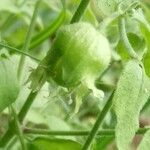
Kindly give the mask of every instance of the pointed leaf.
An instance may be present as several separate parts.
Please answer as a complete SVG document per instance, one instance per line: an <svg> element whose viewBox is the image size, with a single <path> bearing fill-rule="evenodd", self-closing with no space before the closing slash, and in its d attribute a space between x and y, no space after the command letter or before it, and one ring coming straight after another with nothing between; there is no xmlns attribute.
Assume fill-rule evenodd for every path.
<svg viewBox="0 0 150 150"><path fill-rule="evenodd" d="M139 115L140 111L147 100L150 92L147 90L150 89L150 82L142 70L142 68L136 60L132 60L127 63L127 64L118 82L118 84L114 97L113 102L114 108L117 118L116 135L117 145L119 150L124 150L129 149L129 146L135 134L139 127Z"/></svg>
<svg viewBox="0 0 150 150"><path fill-rule="evenodd" d="M36 138L33 142L29 143L28 148L28 150L51 150L49 149L54 150L79 150L81 149L81 145L78 143L74 141L61 139L52 139L42 138L38 137L40 138Z"/></svg>

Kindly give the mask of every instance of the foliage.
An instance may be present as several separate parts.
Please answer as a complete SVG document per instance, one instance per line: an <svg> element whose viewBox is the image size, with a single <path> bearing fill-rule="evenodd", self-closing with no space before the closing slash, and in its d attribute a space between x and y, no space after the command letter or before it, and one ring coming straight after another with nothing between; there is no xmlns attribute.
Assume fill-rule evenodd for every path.
<svg viewBox="0 0 150 150"><path fill-rule="evenodd" d="M0 112L6 108L7 107L11 105L17 98L19 93L20 87L19 82L17 78L17 74L16 69L17 71L17 66L16 62L18 62L18 60L14 57L11 57L7 58L1 58L0 61L0 69L1 67L0 76L0 100L1 98L0 105Z"/></svg>
<svg viewBox="0 0 150 150"><path fill-rule="evenodd" d="M0 149L23 150L49 150L100 150L115 149L124 150L133 149L144 150L148 150L150 138L149 134L150 92L150 22L150 3L146 0L51 0L37 0L33 1L25 0L1 0L0 3L0 100ZM139 133L142 138L138 144L136 141Z"/></svg>

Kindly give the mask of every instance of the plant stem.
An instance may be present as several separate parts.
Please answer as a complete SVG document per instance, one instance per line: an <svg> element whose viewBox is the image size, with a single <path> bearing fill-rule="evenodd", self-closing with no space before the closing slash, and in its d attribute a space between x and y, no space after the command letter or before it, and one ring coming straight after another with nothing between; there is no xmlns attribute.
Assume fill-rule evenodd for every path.
<svg viewBox="0 0 150 150"><path fill-rule="evenodd" d="M24 134L31 134L46 135L61 136L88 136L90 132L91 131L51 131L44 129L37 129L25 128L24 130ZM115 136L115 129L102 129L97 132L97 136ZM135 133L138 134L143 134L149 130L149 128L141 128Z"/></svg>
<svg viewBox="0 0 150 150"><path fill-rule="evenodd" d="M22 146L22 150L26 150L26 146L24 141L24 137L22 131L21 127L20 129L20 124L18 118L18 117L14 108L13 107L12 105L11 110L14 117L15 127L16 125L16 131L20 140L21 146Z"/></svg>
<svg viewBox="0 0 150 150"><path fill-rule="evenodd" d="M14 136L5 148L7 149L5 150L8 150L12 149L12 148L15 144L17 141L17 136Z"/></svg>
<svg viewBox="0 0 150 150"><path fill-rule="evenodd" d="M0 147L4 147L10 140L14 135L15 133L14 134L15 129L14 124L14 120L9 123L9 127L5 134L3 136L0 140Z"/></svg>
<svg viewBox="0 0 150 150"><path fill-rule="evenodd" d="M21 124L24 119L30 107L38 93L38 91L35 92L31 91L25 103L20 111L18 115L18 119ZM13 119L10 123L9 128L4 135L0 140L0 147L4 147L15 134L14 129L14 121Z"/></svg>
<svg viewBox="0 0 150 150"><path fill-rule="evenodd" d="M127 36L125 24L125 19L121 16L119 19L119 23L118 24L120 36L121 39L130 57L131 56L133 58L139 59L138 58L138 57L136 53L130 43Z"/></svg>
<svg viewBox="0 0 150 150"><path fill-rule="evenodd" d="M8 45L6 45L2 43L0 43L0 46L4 47L12 51L14 51L23 55L27 56L36 61L38 62L42 61L40 59L36 58L33 56L32 56L29 54L25 52L21 51L18 49L14 47L12 47Z"/></svg>
<svg viewBox="0 0 150 150"><path fill-rule="evenodd" d="M107 113L111 107L112 105L112 101L114 93L113 91L111 95L112 96L110 96L105 105L103 109L99 114L97 119L92 129L89 134L85 143L82 148L82 150L88 150L88 149L90 146L92 142L97 134L98 130L104 119Z"/></svg>
<svg viewBox="0 0 150 150"><path fill-rule="evenodd" d="M34 36L33 37L31 40L30 45L28 49L29 50L30 50L36 47L42 43L42 42L48 38L54 33L55 33L57 29L61 26L65 19L66 11L63 9L60 13L58 17L48 26L43 30ZM20 49L24 46L22 44L17 47L19 49Z"/></svg>
<svg viewBox="0 0 150 150"><path fill-rule="evenodd" d="M25 103L20 111L18 115L19 122L22 123L27 113L33 102L39 91L37 91L33 92L35 91L31 91L26 101L25 102Z"/></svg>
<svg viewBox="0 0 150 150"><path fill-rule="evenodd" d="M35 5L35 7L31 21L28 31L26 37L24 45L22 50L23 52L27 52L29 48L32 36L33 30L35 25L38 12L40 2L42 1L40 0L38 0ZM23 69L23 68L25 60L25 56L23 55L22 55L19 63L18 70L18 77L19 81L22 75Z"/></svg>
<svg viewBox="0 0 150 150"><path fill-rule="evenodd" d="M31 43L29 47L29 50L34 48L38 46L40 44L46 39L52 35L60 26L63 22L65 18L65 12L63 9L62 11L56 19L55 21L42 31L38 34L33 37L31 41Z"/></svg>
<svg viewBox="0 0 150 150"><path fill-rule="evenodd" d="M78 22L81 18L87 7L90 1L91 0L81 0L80 4L79 5L72 18L70 23Z"/></svg>

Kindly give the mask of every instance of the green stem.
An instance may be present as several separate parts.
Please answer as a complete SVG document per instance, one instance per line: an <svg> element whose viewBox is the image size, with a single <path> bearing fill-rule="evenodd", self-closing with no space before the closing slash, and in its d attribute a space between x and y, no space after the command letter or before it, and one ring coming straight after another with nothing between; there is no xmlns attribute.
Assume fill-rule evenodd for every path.
<svg viewBox="0 0 150 150"><path fill-rule="evenodd" d="M119 29L120 37L129 55L133 58L139 59L138 58L138 57L136 53L130 43L128 39L125 25L125 20L122 16L121 18L120 16L118 25Z"/></svg>
<svg viewBox="0 0 150 150"><path fill-rule="evenodd" d="M114 93L115 92L113 92L110 97L107 101L103 109L99 114L97 119L92 129L89 134L85 143L82 148L82 150L88 150L88 149L90 146L92 142L97 134L98 130L104 119L107 113L111 107L112 105L112 101Z"/></svg>
<svg viewBox="0 0 150 150"><path fill-rule="evenodd" d="M38 93L38 91L36 92L31 91L25 103L20 111L18 115L18 119L21 124L24 119L30 107ZM15 134L14 129L14 121L13 119L10 123L9 128L1 139L0 142L0 147L4 147L10 140Z"/></svg>
<svg viewBox="0 0 150 150"><path fill-rule="evenodd" d="M29 54L19 50L20 49L18 49L14 47L12 47L8 45L6 45L2 43L0 43L0 46L4 47L12 51L14 51L20 54L27 56L36 61L38 62L42 61L40 59L36 58L33 56L32 56Z"/></svg>
<svg viewBox="0 0 150 150"><path fill-rule="evenodd" d="M22 123L28 111L31 106L39 91L34 91L36 92L32 91L31 91L28 97L23 106L18 115L19 122Z"/></svg>
<svg viewBox="0 0 150 150"><path fill-rule="evenodd" d="M35 7L31 21L28 31L26 37L24 45L22 50L23 52L27 52L29 48L32 36L33 30L35 25L38 12L40 2L42 1L40 0L38 0L36 3ZM25 61L25 57L26 56L22 55L19 63L18 70L18 79L20 79L22 75L24 63Z"/></svg>
<svg viewBox="0 0 150 150"><path fill-rule="evenodd" d="M48 38L54 33L55 33L57 29L61 26L65 19L66 12L65 9L65 5L64 8L60 13L58 17L49 25L43 30L36 35L32 37L34 38L31 39L31 42L28 50L30 50L36 47L42 43L42 42ZM19 45L18 47L19 49L22 48L23 45Z"/></svg>
<svg viewBox="0 0 150 150"><path fill-rule="evenodd" d="M87 7L90 1L91 0L81 0L80 4L79 5L72 18L70 23L78 22L81 18Z"/></svg>
<svg viewBox="0 0 150 150"><path fill-rule="evenodd" d="M98 28L101 32L105 32L105 31L110 23L117 19L121 16L123 15L128 11L136 7L137 7L138 3L139 2L133 2L132 4L131 2L131 6L130 4L122 13L122 9L121 11L117 11L111 14L109 15L111 16L109 16L102 21L98 27ZM119 8L121 4L121 2L118 6L118 10Z"/></svg>
<svg viewBox="0 0 150 150"><path fill-rule="evenodd" d="M91 131L51 131L44 129L37 129L25 128L24 130L24 134L33 134L42 135L46 135L61 136L88 136L90 132ZM97 132L97 136L115 136L115 129L102 129ZM138 134L143 134L149 130L150 128L141 128L135 133Z"/></svg>
<svg viewBox="0 0 150 150"><path fill-rule="evenodd" d="M8 150L12 149L13 145L14 146L18 139L17 136L14 136L8 144L7 143L6 150Z"/></svg>
<svg viewBox="0 0 150 150"><path fill-rule="evenodd" d="M0 140L0 147L4 147L6 144L7 146L7 144L10 140L11 138L12 140L12 136L13 137L15 133L14 134L15 129L14 124L14 120L9 123L9 127L5 134L3 136Z"/></svg>
<svg viewBox="0 0 150 150"><path fill-rule="evenodd" d="M26 150L26 146L24 140L24 138L21 127L20 128L20 124L18 118L18 117L14 108L13 107L12 105L11 110L14 117L14 120L16 128L16 132L18 135L22 148L22 150Z"/></svg>
<svg viewBox="0 0 150 150"><path fill-rule="evenodd" d="M29 49L32 49L36 47L46 39L52 35L60 26L63 22L65 18L65 12L63 9L62 11L58 17L53 23L38 34L32 38L31 45L30 43Z"/></svg>

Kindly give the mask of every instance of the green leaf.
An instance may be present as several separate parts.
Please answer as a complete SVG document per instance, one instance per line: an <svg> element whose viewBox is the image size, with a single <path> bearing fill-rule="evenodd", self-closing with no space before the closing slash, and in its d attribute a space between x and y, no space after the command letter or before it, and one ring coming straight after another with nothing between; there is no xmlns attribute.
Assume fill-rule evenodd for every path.
<svg viewBox="0 0 150 150"><path fill-rule="evenodd" d="M95 3L97 10L102 17L108 16L114 12L118 11L118 7L120 4L120 8L122 12L124 11L135 2L137 2L140 0L94 0L96 1Z"/></svg>
<svg viewBox="0 0 150 150"><path fill-rule="evenodd" d="M18 8L14 5L13 1L9 0L3 0L5 1L1 0L0 3L0 11L6 11L14 13L18 12Z"/></svg>
<svg viewBox="0 0 150 150"><path fill-rule="evenodd" d="M97 138L95 144L93 146L93 150L106 150L108 146L114 139L114 137L110 137L112 136L108 137L101 137Z"/></svg>
<svg viewBox="0 0 150 150"><path fill-rule="evenodd" d="M94 14L93 13L93 12L90 7L87 9L86 8L84 15L82 19L84 21L90 22L92 24L96 26L98 23Z"/></svg>
<svg viewBox="0 0 150 150"><path fill-rule="evenodd" d="M150 130L146 132L137 150L149 150L150 148Z"/></svg>
<svg viewBox="0 0 150 150"><path fill-rule="evenodd" d="M2 111L11 104L15 101L19 93L19 83L17 79L17 72L16 59L11 57L12 58L3 59L5 58L0 59L0 112Z"/></svg>
<svg viewBox="0 0 150 150"><path fill-rule="evenodd" d="M121 150L125 150L129 149L129 145L130 145L135 134L139 127L139 117L140 111L147 100L150 94L149 90L150 88L150 83L149 78L147 78L145 74L142 70L142 67L140 67L139 62L135 60L132 60L127 63L121 76L118 82L117 88L114 96L113 101L114 110L116 114L117 118L116 134L116 138L118 149Z"/></svg>
<svg viewBox="0 0 150 150"><path fill-rule="evenodd" d="M78 143L70 140L58 139L54 139L40 138L41 137L37 138L28 144L28 150L81 150L81 145Z"/></svg>

